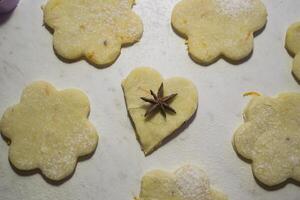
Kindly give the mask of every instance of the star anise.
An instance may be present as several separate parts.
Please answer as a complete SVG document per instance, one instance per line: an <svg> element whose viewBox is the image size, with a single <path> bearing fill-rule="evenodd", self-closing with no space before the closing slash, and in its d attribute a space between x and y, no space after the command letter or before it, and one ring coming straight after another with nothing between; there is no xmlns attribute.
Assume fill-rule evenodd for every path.
<svg viewBox="0 0 300 200"><path fill-rule="evenodd" d="M165 118L166 118L166 110L167 110L173 113L177 113L176 112L169 104L169 103L177 94L177 93L169 95L164 97L163 94L163 84L162 82L157 93L156 95L151 89L150 92L153 98L154 99L152 99L144 97L141 97L141 99L148 103L152 104L146 112L144 116L147 117L159 109Z"/></svg>

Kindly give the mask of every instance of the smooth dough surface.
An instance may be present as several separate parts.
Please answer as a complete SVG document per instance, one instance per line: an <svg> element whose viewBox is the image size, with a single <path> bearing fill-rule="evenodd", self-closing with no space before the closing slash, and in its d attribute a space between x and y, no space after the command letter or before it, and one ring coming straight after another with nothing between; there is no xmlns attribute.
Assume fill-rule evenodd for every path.
<svg viewBox="0 0 300 200"><path fill-rule="evenodd" d="M160 74L153 69L145 67L134 69L123 82L122 85L128 111L131 118L134 124L137 136L143 150L146 155L150 153L162 143L164 139L170 135L192 117L197 108L198 98L197 90L194 84L189 80L179 77L175 77L164 80ZM170 106L176 110L177 114L168 114L165 119L162 114L158 113L148 119L144 117L144 115L149 105L149 104L140 99L140 97L147 97L151 98L150 91L151 88L156 93L162 81L164 85L164 96L176 93L178 94L170 104Z"/></svg>
<svg viewBox="0 0 300 200"><path fill-rule="evenodd" d="M249 55L253 48L253 33L261 29L266 24L267 18L267 13L264 4L259 0L182 0L174 7L172 14L172 25L179 34L187 38L188 52L195 61L206 65L216 61L221 55L235 61L241 60Z"/></svg>
<svg viewBox="0 0 300 200"><path fill-rule="evenodd" d="M288 29L286 36L286 47L290 53L291 53L296 56L295 57L294 59L292 71L295 76L297 80L300 80L300 22L299 22L292 24Z"/></svg>
<svg viewBox="0 0 300 200"><path fill-rule="evenodd" d="M252 99L244 111L244 119L245 123L236 130L233 141L236 151L242 156L247 159L252 160L252 167L255 177L264 184L270 186L274 186L284 182L290 178L300 182L300 93L284 93L275 98L264 96L259 96Z"/></svg>
<svg viewBox="0 0 300 200"><path fill-rule="evenodd" d="M21 170L27 170L40 169L43 174L48 178L55 181L63 179L68 176L75 170L77 158L91 153L95 150L98 140L98 136L95 128L87 119L90 110L89 101L86 95L78 89L69 89L58 91L51 85L47 82L39 81L31 84L24 89L19 103L7 109L0 122L0 130L4 136L11 140L9 151L9 159L14 166Z"/></svg>
<svg viewBox="0 0 300 200"><path fill-rule="evenodd" d="M54 30L53 39L53 44L57 53L64 58L73 60L78 59L84 56L89 61L100 66L112 63L118 56L120 52L122 44L130 44L139 40L143 31L143 26L141 20L131 9L134 2L133 0L53 0L49 0L43 9L44 13L44 22Z"/></svg>
<svg viewBox="0 0 300 200"><path fill-rule="evenodd" d="M226 195L212 187L206 174L203 170L195 166L189 165L185 165L172 173L160 170L154 170L146 173L142 179L141 184L141 189L139 197L136 199L141 200L227 200L228 198Z"/></svg>

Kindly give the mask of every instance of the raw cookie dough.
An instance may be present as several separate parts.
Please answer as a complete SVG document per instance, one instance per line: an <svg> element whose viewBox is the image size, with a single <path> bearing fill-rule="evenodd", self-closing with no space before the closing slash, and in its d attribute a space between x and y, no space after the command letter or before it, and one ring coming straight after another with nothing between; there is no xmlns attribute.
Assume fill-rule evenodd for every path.
<svg viewBox="0 0 300 200"><path fill-rule="evenodd" d="M253 33L261 29L266 24L267 18L267 13L264 4L259 0L183 0L177 4L173 10L171 22L175 30L181 35L187 38L188 51L192 58L197 62L207 65L215 61L221 56L227 57L231 60L237 61L241 60L249 55L253 48Z"/></svg>
<svg viewBox="0 0 300 200"><path fill-rule="evenodd" d="M197 109L198 99L197 89L191 81L180 77L176 77L164 80L160 74L153 69L145 67L139 68L132 71L122 83L127 109L135 127L137 137L142 147L142 149L146 155L151 153L156 148L169 136L191 118ZM162 114L158 113L149 118L144 117L146 111L150 104L145 102L139 97L151 97L150 93L150 89L156 92L163 81L164 87L164 92L165 96L175 93L177 93L177 95L169 105L176 110L177 114L168 114L165 118Z"/></svg>
<svg viewBox="0 0 300 200"><path fill-rule="evenodd" d="M295 55L292 71L298 81L300 81L300 22L298 22L293 24L288 28L288 30L286 36L286 47L291 54Z"/></svg>
<svg viewBox="0 0 300 200"><path fill-rule="evenodd" d="M95 127L88 121L87 117L90 111L89 101L86 95L78 89L69 89L58 91L51 85L46 82L41 81L33 83L25 88L23 92L19 103L7 109L0 122L0 130L4 136L11 140L9 151L9 159L16 168L22 170L27 170L40 169L44 176L55 181L61 180L72 174L75 169L78 157L92 153L95 149L97 145L98 137Z"/></svg>
<svg viewBox="0 0 300 200"><path fill-rule="evenodd" d="M54 30L53 39L54 48L58 54L64 58L73 60L78 59L84 56L89 61L101 67L111 63L119 56L122 44L131 44L139 40L143 31L143 26L141 20L131 9L134 3L134 0L55 0L49 0L43 9L44 13L44 22Z"/></svg>
<svg viewBox="0 0 300 200"><path fill-rule="evenodd" d="M226 195L210 186L209 180L205 172L201 169L195 166L187 165L176 170L175 172L171 173L165 171L159 170L150 171L142 178L140 195L136 200L226 200L228 199Z"/></svg>
<svg viewBox="0 0 300 200"><path fill-rule="evenodd" d="M300 93L284 93L275 98L264 96L257 96L252 99L244 111L244 119L245 123L236 130L233 141L234 146L238 154L247 159L252 160L252 167L254 175L259 181L268 186L274 186L284 182L290 178L300 182Z"/></svg>

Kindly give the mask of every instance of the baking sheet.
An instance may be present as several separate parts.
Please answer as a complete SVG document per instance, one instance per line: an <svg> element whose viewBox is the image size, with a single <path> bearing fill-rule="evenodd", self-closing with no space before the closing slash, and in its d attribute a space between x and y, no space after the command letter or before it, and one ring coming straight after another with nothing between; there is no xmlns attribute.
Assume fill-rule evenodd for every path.
<svg viewBox="0 0 300 200"><path fill-rule="evenodd" d="M47 80L60 89L72 87L79 88L87 93L91 103L90 119L100 133L99 145L94 155L89 159L78 163L75 173L72 178L60 185L49 184L39 174L24 176L15 173L8 161L8 145L0 138L0 200L28 199L37 200L52 199L77 200L131 200L139 191L141 177L146 171L158 168L169 170L173 170L185 163L191 163L199 165L207 171L213 185L227 193L232 200L300 200L300 187L290 183L279 190L267 191L257 184L252 175L250 165L237 157L231 145L233 131L242 121L241 111L250 99L242 97L243 92L256 91L272 96L285 91L299 91L299 86L291 76L291 67L292 59L284 48L284 38L286 30L291 23L300 20L300 0L264 0L269 15L266 29L256 37L254 51L250 59L239 65L233 65L221 60L210 66L204 67L195 63L189 58L183 39L175 34L170 25L171 10L178 0L139 0L133 10L142 17L144 25L144 33L140 42L123 49L119 59L111 66L104 69L95 68L84 61L67 64L56 58L52 48L52 35L43 27L41 6L44 0L21 0L20 4L8 20L0 25L0 113L4 112L7 107L18 102L23 86L35 80ZM134 131L127 114L122 90L120 84L130 71L139 66L150 66L160 71L164 77L181 76L191 79L197 86L199 93L199 107L196 117L189 127L175 138L148 157L144 156L135 137Z"/></svg>

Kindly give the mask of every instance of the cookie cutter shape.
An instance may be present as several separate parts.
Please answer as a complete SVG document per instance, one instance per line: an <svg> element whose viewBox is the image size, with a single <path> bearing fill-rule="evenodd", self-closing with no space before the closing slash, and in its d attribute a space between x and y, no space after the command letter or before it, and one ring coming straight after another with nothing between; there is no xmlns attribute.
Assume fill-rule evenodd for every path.
<svg viewBox="0 0 300 200"><path fill-rule="evenodd" d="M275 98L264 96L254 96L247 106L244 112L244 123L234 132L233 144L238 154L239 154L243 157L252 161L252 170L256 178L265 185L270 186L275 186L284 182L290 178L300 182L300 93L284 93Z"/></svg>
<svg viewBox="0 0 300 200"><path fill-rule="evenodd" d="M175 77L164 80L162 76L154 69L147 67L140 67L132 71L122 83L122 86L126 102L127 110L135 128L137 137L146 156L151 153L163 143L165 139L171 135L192 118L197 109L198 103L198 94L197 89L191 81L180 77ZM162 82L164 86L164 95L167 96L171 94L178 94L170 103L171 107L176 110L176 114L168 114L165 118L163 114L158 113L148 118L145 117L145 113L149 107L149 103L142 100L141 97L151 97L150 90L157 91Z"/></svg>
<svg viewBox="0 0 300 200"><path fill-rule="evenodd" d="M250 55L253 48L253 33L263 28L267 20L267 13L264 4L259 0L181 0L173 9L171 21L175 31L187 39L188 50L192 59L201 64L208 65L216 61L219 57L223 56L233 61L240 61Z"/></svg>
<svg viewBox="0 0 300 200"><path fill-rule="evenodd" d="M7 109L0 122L0 129L3 135L10 140L9 159L13 165L20 170L30 170L39 169L46 178L56 181L62 180L72 174L75 169L78 157L90 154L96 149L98 138L97 132L94 126L88 121L87 117L90 111L89 101L86 95L78 89L69 89L58 91L48 83L43 81L39 81L33 83L25 88L23 92L19 103Z"/></svg>
<svg viewBox="0 0 300 200"><path fill-rule="evenodd" d="M131 44L137 41L141 38L143 30L142 20L131 10L134 3L133 0L76 0L49 0L43 9L44 13L44 21L50 28L54 30L53 37L53 43L56 53L62 57L69 60L75 60L83 57L98 67L104 67L114 62L120 53L122 45Z"/></svg>
<svg viewBox="0 0 300 200"><path fill-rule="evenodd" d="M292 24L288 29L286 35L286 47L287 49L294 57L292 72L297 80L300 81L300 22L299 22Z"/></svg>
<svg viewBox="0 0 300 200"><path fill-rule="evenodd" d="M210 185L210 182L206 174L203 170L198 167L190 165L186 165L181 167L174 172L168 172L160 170L154 170L147 173L143 177L141 183L141 190L139 196L135 199L140 200L154 200L152 199L161 200L200 200L228 200L227 196Z"/></svg>

